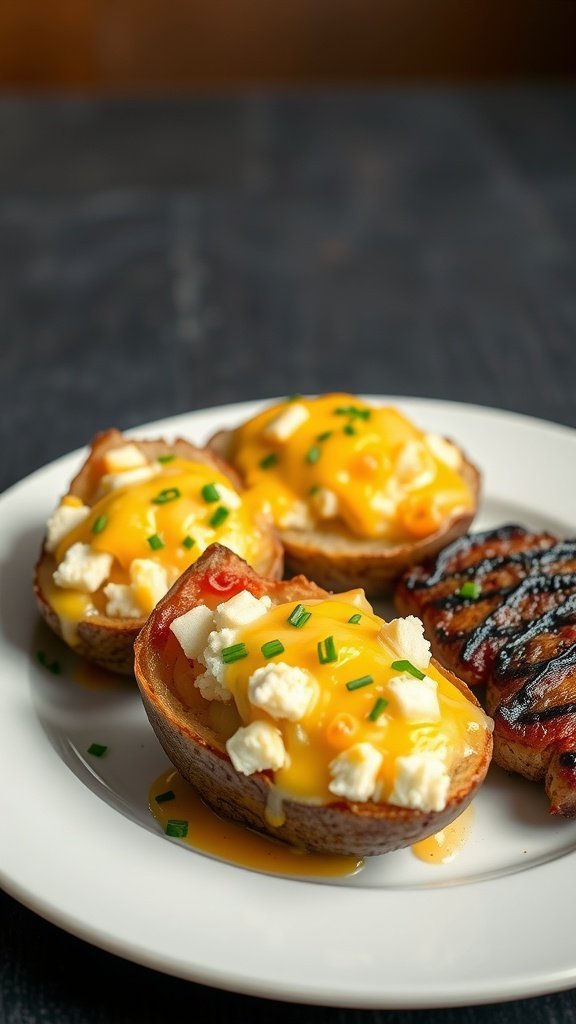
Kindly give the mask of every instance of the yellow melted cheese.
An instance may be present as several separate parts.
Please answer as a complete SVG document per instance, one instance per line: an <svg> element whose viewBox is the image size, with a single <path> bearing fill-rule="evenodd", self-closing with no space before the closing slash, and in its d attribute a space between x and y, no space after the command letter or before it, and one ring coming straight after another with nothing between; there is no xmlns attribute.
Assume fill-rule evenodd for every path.
<svg viewBox="0 0 576 1024"><path fill-rule="evenodd" d="M274 520L281 528L298 527L303 503L309 525L313 526L327 516L321 501L323 491L329 491L336 499L336 520L354 535L363 538L383 538L393 541L411 540L433 534L454 514L472 509L475 500L470 487L461 475L459 454L453 445L448 450L448 461L439 457L428 436L395 408L371 405L350 394L335 393L313 398L299 398L271 406L232 432L230 458L242 475L246 485L257 493L260 501L270 507ZM307 417L284 439L275 438L275 429L280 417L295 408Z"/></svg>
<svg viewBox="0 0 576 1024"><path fill-rule="evenodd" d="M276 606L254 623L237 631L237 642L246 644L249 655L227 666L225 679L244 725L260 718L271 722L280 730L288 756L285 766L274 773L274 783L282 795L308 802L330 802L336 799L329 789L330 763L338 754L357 743L369 743L383 754L383 759L378 778L379 801L386 802L393 788L397 757L415 754L435 754L443 760L448 770L477 747L489 724L483 711L472 703L432 665L425 667L426 674L437 682L440 721L412 723L395 714L392 701L374 722L369 716L378 698L385 698L388 681L401 673L391 665L400 658L384 641L385 623L364 604L359 623L350 623L350 617L359 614L358 591L306 604L312 615L303 627L297 629L286 621L297 603ZM318 683L316 699L298 722L272 718L262 709L251 704L248 697L248 680L257 667L278 661L307 670ZM336 661L325 664L319 662L318 647L329 636L333 636L337 655ZM262 655L261 646L269 640L280 640L284 652L268 660ZM348 690L345 683L370 675L374 681L355 690Z"/></svg>

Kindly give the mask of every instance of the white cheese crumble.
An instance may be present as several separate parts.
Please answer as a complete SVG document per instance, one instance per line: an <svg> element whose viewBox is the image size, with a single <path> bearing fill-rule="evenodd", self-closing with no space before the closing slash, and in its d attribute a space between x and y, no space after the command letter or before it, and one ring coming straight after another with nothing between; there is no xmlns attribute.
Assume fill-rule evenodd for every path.
<svg viewBox="0 0 576 1024"><path fill-rule="evenodd" d="M421 753L396 758L396 775L392 791L388 798L388 802L426 812L442 810L446 805L450 784L450 778L445 763L438 757L432 754Z"/></svg>
<svg viewBox="0 0 576 1024"><path fill-rule="evenodd" d="M222 659L221 653L224 648L233 645L236 641L237 632L231 629L226 628L221 630L212 630L208 635L206 646L198 659L206 668L206 672L196 678L195 685L207 700L229 701L232 696L224 680L226 666Z"/></svg>
<svg viewBox="0 0 576 1024"><path fill-rule="evenodd" d="M130 573L131 585L136 599L145 613L150 613L168 590L168 581L166 568L158 563L150 559L134 559L130 565Z"/></svg>
<svg viewBox="0 0 576 1024"><path fill-rule="evenodd" d="M199 604L182 615L177 617L171 622L170 627L180 644L186 657L190 659L197 659L207 645L209 635L214 629L214 612L205 605Z"/></svg>
<svg viewBox="0 0 576 1024"><path fill-rule="evenodd" d="M109 576L113 561L113 556L105 552L92 552L90 545L77 542L68 549L62 561L53 574L54 583L61 588L78 590L85 593L93 593L100 587Z"/></svg>
<svg viewBox="0 0 576 1024"><path fill-rule="evenodd" d="M45 546L46 552L53 553L58 545L72 530L86 519L90 512L90 508L85 505L74 505L60 504L47 521Z"/></svg>
<svg viewBox="0 0 576 1024"><path fill-rule="evenodd" d="M435 468L429 453L422 442L414 440L409 440L402 446L397 456L395 466L395 473L401 485L414 489L426 486L435 478Z"/></svg>
<svg viewBox="0 0 576 1024"><path fill-rule="evenodd" d="M279 518L278 523L281 529L308 529L313 527L313 521L308 508L305 502L296 499L282 514Z"/></svg>
<svg viewBox="0 0 576 1024"><path fill-rule="evenodd" d="M308 709L314 695L315 682L307 671L280 661L257 668L248 681L248 694L250 702L266 711L274 719L287 719L293 722L300 720Z"/></svg>
<svg viewBox="0 0 576 1024"><path fill-rule="evenodd" d="M323 519L328 519L335 518L339 512L339 500L337 494L328 488L320 487L311 496L309 500L311 505L318 516Z"/></svg>
<svg viewBox="0 0 576 1024"><path fill-rule="evenodd" d="M231 487L218 482L215 486L218 493L219 499L220 502L230 509L234 510L240 507L242 502L241 496Z"/></svg>
<svg viewBox="0 0 576 1024"><path fill-rule="evenodd" d="M136 485L148 481L161 473L161 466L157 464L147 464L144 466L118 472L104 474L100 481L100 490L104 492L108 492Z"/></svg>
<svg viewBox="0 0 576 1024"><path fill-rule="evenodd" d="M267 439L283 443L289 439L297 429L299 429L308 419L310 414L306 407L300 403L296 402L291 404L283 410L268 423L263 431L263 436Z"/></svg>
<svg viewBox="0 0 576 1024"><path fill-rule="evenodd" d="M108 473L116 473L148 465L148 460L140 449L134 443L129 443L122 446L112 449L105 453L104 459L105 466Z"/></svg>
<svg viewBox="0 0 576 1024"><path fill-rule="evenodd" d="M409 674L404 674L391 678L386 687L386 696L390 699L393 711L407 722L435 722L440 720L440 709L437 690L437 682L426 675L421 681Z"/></svg>
<svg viewBox="0 0 576 1024"><path fill-rule="evenodd" d="M111 618L115 617L126 618L138 618L142 617L142 610L135 598L131 585L127 584L108 583L104 588L104 593L107 599L105 610L107 616Z"/></svg>
<svg viewBox="0 0 576 1024"><path fill-rule="evenodd" d="M249 590L243 590L218 606L214 614L214 620L216 628L238 628L249 624L264 616L271 606L271 600L267 595L257 599Z"/></svg>
<svg viewBox="0 0 576 1024"><path fill-rule="evenodd" d="M424 627L422 621L416 616L410 615L403 618L394 619L383 625L379 632L379 638L391 651L395 660L408 660L415 666L421 669L426 669L430 662L431 654L429 641L424 637Z"/></svg>
<svg viewBox="0 0 576 1024"><path fill-rule="evenodd" d="M457 471L461 468L463 459L461 453L454 444L441 436L436 434L428 434L425 438L425 442L429 450L435 458Z"/></svg>
<svg viewBox="0 0 576 1024"><path fill-rule="evenodd" d="M277 770L284 765L286 758L286 753L280 731L270 723L261 720L257 720L244 727L239 728L236 732L226 743L226 749L235 769L242 774L249 775L255 772L268 769Z"/></svg>
<svg viewBox="0 0 576 1024"><path fill-rule="evenodd" d="M331 778L328 788L334 795L358 802L366 802L375 794L377 783L377 776L383 760L383 755L369 743L357 743L348 748L331 761L329 767Z"/></svg>

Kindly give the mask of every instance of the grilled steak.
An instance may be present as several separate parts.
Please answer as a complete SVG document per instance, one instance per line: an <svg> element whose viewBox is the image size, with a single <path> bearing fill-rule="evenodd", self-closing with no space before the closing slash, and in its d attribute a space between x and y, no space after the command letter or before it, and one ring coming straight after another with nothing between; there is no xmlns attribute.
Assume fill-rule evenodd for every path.
<svg viewBox="0 0 576 1024"><path fill-rule="evenodd" d="M493 761L532 780L543 780L552 813L576 817L576 540L562 540L546 532L531 532L513 523L491 531L466 535L443 550L435 560L408 569L397 582L394 601L400 614L414 614L421 617L435 657L473 687L482 687L484 705L495 721Z"/></svg>

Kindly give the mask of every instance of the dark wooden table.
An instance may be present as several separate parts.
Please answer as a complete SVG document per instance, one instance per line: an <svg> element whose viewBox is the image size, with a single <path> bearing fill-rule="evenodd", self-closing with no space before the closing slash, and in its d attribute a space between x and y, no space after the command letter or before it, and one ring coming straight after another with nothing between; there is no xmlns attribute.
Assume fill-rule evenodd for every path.
<svg viewBox="0 0 576 1024"><path fill-rule="evenodd" d="M0 491L58 455L84 445L100 428L123 428L205 406L296 392L346 391L446 398L522 412L576 427L576 89L557 86L451 90L426 89L142 99L13 99L0 102ZM5 894L0 897L0 1020L5 1024L140 1024L184 1016L203 1021L324 1021L450 1024L477 1021L571 1024L576 1020L576 992L567 991L499 1005L411 1011L357 1010L295 1005L218 991L166 976L99 950L59 929Z"/></svg>

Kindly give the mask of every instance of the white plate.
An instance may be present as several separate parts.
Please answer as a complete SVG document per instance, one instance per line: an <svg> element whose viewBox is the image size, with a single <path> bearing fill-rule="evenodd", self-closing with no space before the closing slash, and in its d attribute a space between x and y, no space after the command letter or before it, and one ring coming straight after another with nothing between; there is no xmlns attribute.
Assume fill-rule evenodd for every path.
<svg viewBox="0 0 576 1024"><path fill-rule="evenodd" d="M171 975L233 991L295 1002L366 1008L412 1008L475 1004L532 996L576 986L576 948L573 937L576 908L576 822L551 819L542 788L492 769L476 801L471 835L458 857L444 865L424 864L408 850L372 860L360 875L344 881L301 881L251 872L198 853L164 836L147 809L148 787L168 765L145 716L136 691L128 684L110 692L79 687L65 675L53 676L37 663L35 653L41 643L65 663L67 652L39 623L31 592L31 576L46 518L86 454L80 449L33 474L0 497L0 651L2 660L0 770L0 877L7 892L47 919L96 946ZM515 521L530 527L547 527L565 536L574 535L576 431L494 410L436 401L366 396L397 405L422 427L456 438L484 471L484 494L475 529ZM264 404L255 402L198 412L141 427L133 436L182 434L200 443L221 425L233 425ZM82 753L93 739L109 744L110 754L93 768Z"/></svg>

